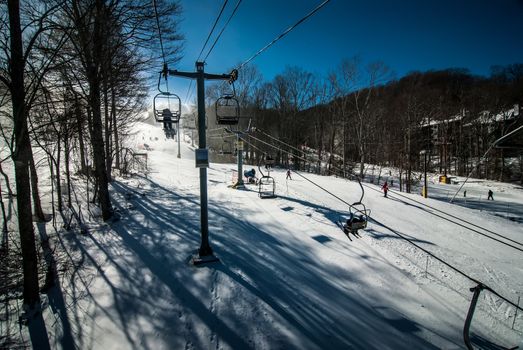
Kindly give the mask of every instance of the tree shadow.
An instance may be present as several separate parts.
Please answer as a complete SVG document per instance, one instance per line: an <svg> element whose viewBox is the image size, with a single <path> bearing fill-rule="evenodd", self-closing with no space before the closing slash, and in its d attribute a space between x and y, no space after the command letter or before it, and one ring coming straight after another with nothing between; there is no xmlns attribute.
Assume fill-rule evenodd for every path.
<svg viewBox="0 0 523 350"><path fill-rule="evenodd" d="M248 219L257 212L246 206L238 212L231 211L229 202L210 199L209 221L211 245L221 262L199 268L189 265L188 260L200 243L199 201L197 196L176 193L149 180L150 187L138 190L132 185L114 181L112 185L115 204L122 218L95 235L70 235L69 248L83 255L84 263L98 274L95 284L81 283L91 301L89 309L78 309L75 321L92 320L92 327L103 320L116 326L128 343L122 346L137 349L156 349L159 341L166 348L207 348L212 344L219 349L221 341L231 348L245 349L263 347L323 349L354 348L404 348L406 344L414 348L435 348L420 336L420 327L391 328L389 319L372 309L372 301L363 293L355 291L356 286L365 285L351 266L343 267L312 251L308 245L283 232L278 222L254 223ZM337 211L300 200L289 199L312 208L329 218L339 217ZM82 341L82 348L99 348L101 339ZM381 267L375 265L375 273L379 274ZM367 263L372 264L372 258L366 256ZM90 336L100 333L98 328Z"/></svg>

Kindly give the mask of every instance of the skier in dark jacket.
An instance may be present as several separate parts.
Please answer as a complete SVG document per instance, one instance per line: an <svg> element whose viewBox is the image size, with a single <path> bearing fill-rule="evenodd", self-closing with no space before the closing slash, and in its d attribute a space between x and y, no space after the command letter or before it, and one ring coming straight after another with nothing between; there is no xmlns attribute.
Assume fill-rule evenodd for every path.
<svg viewBox="0 0 523 350"><path fill-rule="evenodd" d="M488 197L487 200L494 200L493 197L493 191L489 189L488 193Z"/></svg>
<svg viewBox="0 0 523 350"><path fill-rule="evenodd" d="M171 130L173 129L172 124L172 114L170 110L168 109L164 109L162 112L162 118L165 130Z"/></svg>

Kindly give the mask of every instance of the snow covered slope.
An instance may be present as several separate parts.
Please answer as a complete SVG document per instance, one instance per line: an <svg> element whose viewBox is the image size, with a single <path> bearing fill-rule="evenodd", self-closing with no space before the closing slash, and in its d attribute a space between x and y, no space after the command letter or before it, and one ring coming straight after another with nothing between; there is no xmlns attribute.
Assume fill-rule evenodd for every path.
<svg viewBox="0 0 523 350"><path fill-rule="evenodd" d="M463 349L462 329L475 284L467 275L486 284L503 296L516 303L523 288L523 237L522 224L489 213L488 209L478 210L412 195L391 192L389 198L383 198L378 186L366 185L365 204L372 212L372 220L359 238L348 238L335 224L348 210L346 205L309 181L316 183L350 203L360 199L359 184L336 178L294 173L292 180L285 180L285 169L275 169L272 174L277 182L277 199L259 199L255 186L240 191L229 188L235 164L212 164L208 170L210 243L220 261L200 268L188 262L200 245L199 178L190 144L182 140L181 159L177 159L177 142L165 139L160 128L142 124L133 143L137 149L148 145L150 173L115 181L112 186L114 203L122 219L109 225L93 226L87 235L68 234L62 242L76 271L65 282L66 302L70 306L67 317L57 321L49 314L55 325L53 340L56 348L67 348L66 339L71 339L82 349ZM493 343L507 347L518 345L523 337L523 319L520 312L515 321L515 308L488 291L482 291L471 327L471 337L476 347L495 349ZM459 270L462 274L415 247L400 236L407 238ZM511 195L511 205L522 205L523 193ZM465 223L440 211L470 222Z"/></svg>

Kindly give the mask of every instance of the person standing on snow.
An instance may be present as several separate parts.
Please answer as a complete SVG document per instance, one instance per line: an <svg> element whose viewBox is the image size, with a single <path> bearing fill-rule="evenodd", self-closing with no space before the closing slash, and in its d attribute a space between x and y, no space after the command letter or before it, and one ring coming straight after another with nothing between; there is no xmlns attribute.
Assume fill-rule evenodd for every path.
<svg viewBox="0 0 523 350"><path fill-rule="evenodd" d="M488 193L488 197L487 200L494 200L493 197L493 191L489 189Z"/></svg>
<svg viewBox="0 0 523 350"><path fill-rule="evenodd" d="M383 184L382 189L384 193L384 197L386 197L387 199L388 185L387 181Z"/></svg>
<svg viewBox="0 0 523 350"><path fill-rule="evenodd" d="M292 170L288 169L286 175L286 180L288 179L292 180L291 175L291 171Z"/></svg>

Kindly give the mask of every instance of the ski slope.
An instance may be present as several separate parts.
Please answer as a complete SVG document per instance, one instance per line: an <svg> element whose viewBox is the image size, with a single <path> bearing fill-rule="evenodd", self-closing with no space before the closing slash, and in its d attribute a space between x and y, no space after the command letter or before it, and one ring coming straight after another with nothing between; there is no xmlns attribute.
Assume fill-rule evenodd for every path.
<svg viewBox="0 0 523 350"><path fill-rule="evenodd" d="M59 241L71 268L67 279L62 280L68 313L59 317L49 309L44 313L54 348L69 348L72 342L79 349L458 349L465 348L462 332L474 282L402 239L401 235L515 303L523 289L523 245L523 230L520 223L490 212L484 200L481 210L416 195L392 192L384 199L377 185L366 184L364 202L371 211L372 219L360 238L348 237L337 227L336 221L349 211L346 205L309 181L316 183L349 203L359 200L361 192L357 183L337 178L293 173L292 180L285 180L285 169L274 169L277 199L259 199L255 185L239 191L229 188L235 164L212 164L208 170L209 222L210 243L220 262L198 268L189 263L200 243L199 170L195 168L194 153L189 142L181 141L181 158L177 159L177 142L165 138L160 128L140 123L131 146L140 150L146 142L150 172L114 181L112 185L113 202L121 217L120 221L99 225L90 222L88 234L68 233ZM523 337L523 317L514 308L488 291L482 291L471 327L471 338L478 348L512 347L519 345ZM492 204L522 205L523 192L514 189L505 199L501 192ZM439 211L446 212L480 227L457 222ZM512 242L495 236L492 232L508 237Z"/></svg>

